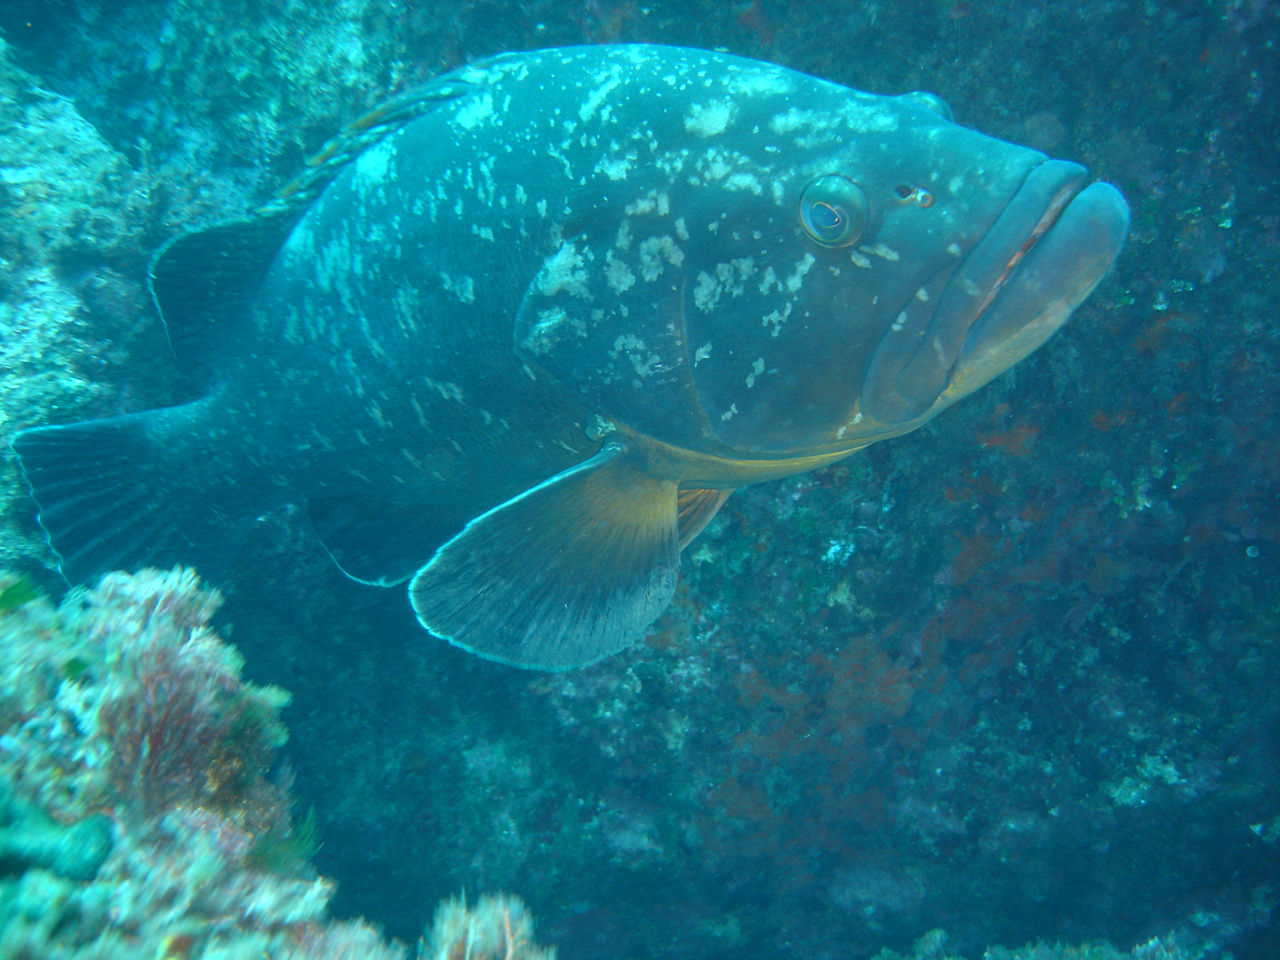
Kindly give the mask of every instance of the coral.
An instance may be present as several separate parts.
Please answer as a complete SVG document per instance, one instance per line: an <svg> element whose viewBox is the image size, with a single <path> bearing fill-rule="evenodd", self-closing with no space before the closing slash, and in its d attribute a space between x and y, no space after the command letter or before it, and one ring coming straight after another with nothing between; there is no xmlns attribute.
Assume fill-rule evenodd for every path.
<svg viewBox="0 0 1280 960"><path fill-rule="evenodd" d="M287 736L277 714L290 700L280 688L255 686L240 679L243 660L235 649L223 643L207 629L208 620L222 600L216 592L199 590L192 572L176 570L147 583L123 574L106 575L88 599L94 614L90 638L103 643L106 667L112 679L93 705L99 732L112 743L110 770L116 792L144 815L154 814L182 798L229 810L244 799Z"/></svg>
<svg viewBox="0 0 1280 960"><path fill-rule="evenodd" d="M420 942L418 955L421 960L555 960L556 950L539 947L533 941L533 919L521 899L505 894L481 896L474 906L468 907L464 898L451 898L438 906L429 937Z"/></svg>
<svg viewBox="0 0 1280 960"><path fill-rule="evenodd" d="M1153 938L1129 951L1120 950L1105 941L1081 945L1039 942L1016 948L989 946L982 953L983 960L1199 960L1207 954L1194 941L1176 932L1167 936ZM948 936L943 929L934 929L918 939L909 954L902 954L886 949L877 954L875 960L963 960L962 955L953 953L948 949Z"/></svg>
<svg viewBox="0 0 1280 960"><path fill-rule="evenodd" d="M286 692L242 680L240 655L211 631L208 620L221 601L189 570L109 574L91 591L73 591L57 610L19 579L0 572L0 932L0 958L66 960L160 957L232 958L269 956L302 960L398 960L406 951L362 922L334 924L324 918L334 887L299 858L310 849L308 819L294 831L286 789L267 777L276 751L286 737L278 712L289 701Z"/></svg>
<svg viewBox="0 0 1280 960"><path fill-rule="evenodd" d="M207 621L221 601L217 592L202 590L192 571L176 571L108 575L91 591L73 593L56 615L42 602L27 603L2 617L0 632L16 636L0 659L7 683L0 690L0 716L17 721L12 738L20 780L54 810L83 802L109 809L122 819L139 823L180 802L195 803L245 818L271 816L278 805L264 776L274 753L286 738L278 714L290 697L279 688L258 686L241 680L242 657L210 631ZM57 736L74 729L81 736Z"/></svg>

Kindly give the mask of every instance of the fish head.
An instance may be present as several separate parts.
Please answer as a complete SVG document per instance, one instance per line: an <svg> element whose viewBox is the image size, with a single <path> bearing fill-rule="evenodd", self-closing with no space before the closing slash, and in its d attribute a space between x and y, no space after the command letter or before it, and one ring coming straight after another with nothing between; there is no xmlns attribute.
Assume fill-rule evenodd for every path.
<svg viewBox="0 0 1280 960"><path fill-rule="evenodd" d="M894 129L877 138L851 131L849 144L830 159L814 161L796 170L791 183L798 196L796 218L815 258L791 308L811 320L808 344L796 350L835 354L843 365L845 384L828 394L833 402L823 413L815 403L808 439L818 445L851 441L859 445L912 430L1022 360L1059 329L1099 282L1120 251L1128 226L1128 206L1112 184L1092 182L1085 168L957 126L937 98L918 93L882 100L878 113L895 116Z"/></svg>
<svg viewBox="0 0 1280 960"><path fill-rule="evenodd" d="M576 203L583 215L566 219L562 236L529 289L517 328L517 350L582 391L601 415L673 447L740 460L796 460L846 452L912 430L1021 360L1051 336L1093 289L1119 253L1128 225L1128 207L1114 186L1090 180L1084 168L959 126L937 98L917 93L894 97L873 96L764 64L741 61L738 70L713 72L633 121L645 131L647 150L615 140Z"/></svg>

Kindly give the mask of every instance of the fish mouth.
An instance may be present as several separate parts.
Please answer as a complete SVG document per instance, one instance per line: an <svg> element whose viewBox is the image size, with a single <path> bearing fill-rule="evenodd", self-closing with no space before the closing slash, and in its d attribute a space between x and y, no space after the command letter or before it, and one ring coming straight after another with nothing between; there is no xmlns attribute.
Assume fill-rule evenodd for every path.
<svg viewBox="0 0 1280 960"><path fill-rule="evenodd" d="M1118 254L1128 229L1129 208L1116 187L1104 182L1089 183L1084 167L1064 161L1047 160L1032 169L991 227L948 276L931 313L909 309L877 348L859 398L863 415L885 425L918 424L993 379L1043 344L1097 285Z"/></svg>

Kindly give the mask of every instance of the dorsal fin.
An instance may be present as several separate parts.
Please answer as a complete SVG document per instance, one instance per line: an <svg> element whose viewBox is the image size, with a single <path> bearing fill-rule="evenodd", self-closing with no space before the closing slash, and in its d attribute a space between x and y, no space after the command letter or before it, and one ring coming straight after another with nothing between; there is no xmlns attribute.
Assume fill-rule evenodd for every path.
<svg viewBox="0 0 1280 960"><path fill-rule="evenodd" d="M188 368L204 375L229 338L228 325L244 318L248 301L253 297L279 249L310 204L352 159L420 116L473 90L475 86L450 73L419 89L390 99L344 128L307 161L306 170L277 192L271 201L255 209L248 217L177 237L160 248L151 261L148 278L151 297L163 321L175 357Z"/></svg>

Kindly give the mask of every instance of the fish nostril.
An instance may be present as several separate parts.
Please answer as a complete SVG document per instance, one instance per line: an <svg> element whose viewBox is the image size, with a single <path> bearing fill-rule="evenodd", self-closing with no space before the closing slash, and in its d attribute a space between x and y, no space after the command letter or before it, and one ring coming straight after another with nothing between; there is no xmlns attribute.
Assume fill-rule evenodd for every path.
<svg viewBox="0 0 1280 960"><path fill-rule="evenodd" d="M932 206L935 201L934 194L928 189L918 185L898 184L894 189L895 194L902 203L915 203L924 208Z"/></svg>

